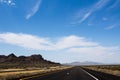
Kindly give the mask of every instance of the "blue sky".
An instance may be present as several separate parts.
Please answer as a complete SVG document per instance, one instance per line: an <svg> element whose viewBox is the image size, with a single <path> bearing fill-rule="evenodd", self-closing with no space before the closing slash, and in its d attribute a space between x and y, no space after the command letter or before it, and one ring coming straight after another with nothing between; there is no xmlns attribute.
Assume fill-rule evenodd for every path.
<svg viewBox="0 0 120 80"><path fill-rule="evenodd" d="M22 55L40 54L47 59L53 61L64 63L76 61L91 61L109 63L120 63L120 57L119 59L120 53L120 36L119 38L120 30L120 1L118 0L51 0L0 0L0 54L4 54L7 55L11 53L15 53L17 56Z"/></svg>

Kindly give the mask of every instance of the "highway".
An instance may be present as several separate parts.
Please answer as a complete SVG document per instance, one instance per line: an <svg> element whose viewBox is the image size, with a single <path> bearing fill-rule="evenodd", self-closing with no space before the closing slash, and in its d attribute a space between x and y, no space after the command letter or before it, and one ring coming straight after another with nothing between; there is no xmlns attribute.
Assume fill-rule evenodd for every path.
<svg viewBox="0 0 120 80"><path fill-rule="evenodd" d="M18 79L21 80L120 80L120 77L118 76L116 76L108 74L95 71L81 68L82 67L73 67L73 68L65 70L53 72L43 75L34 76Z"/></svg>

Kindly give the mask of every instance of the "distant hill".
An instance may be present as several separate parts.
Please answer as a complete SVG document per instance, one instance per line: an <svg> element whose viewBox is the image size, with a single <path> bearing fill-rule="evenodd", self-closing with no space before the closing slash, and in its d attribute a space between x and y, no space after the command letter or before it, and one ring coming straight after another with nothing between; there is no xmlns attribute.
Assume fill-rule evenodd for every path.
<svg viewBox="0 0 120 80"><path fill-rule="evenodd" d="M7 55L9 56L1 55L0 56L0 68L8 68L6 67L11 68L17 67L15 68L19 67L17 68L22 67L46 67L44 66L48 67L46 66L52 66L61 65L58 63L52 62L44 59L40 54L36 55L35 53L35 55L27 56L20 56L18 57L12 53L13 54Z"/></svg>
<svg viewBox="0 0 120 80"><path fill-rule="evenodd" d="M103 65L103 63L92 62L87 61L83 62L77 62L67 63L63 65L70 65L74 66L85 65Z"/></svg>

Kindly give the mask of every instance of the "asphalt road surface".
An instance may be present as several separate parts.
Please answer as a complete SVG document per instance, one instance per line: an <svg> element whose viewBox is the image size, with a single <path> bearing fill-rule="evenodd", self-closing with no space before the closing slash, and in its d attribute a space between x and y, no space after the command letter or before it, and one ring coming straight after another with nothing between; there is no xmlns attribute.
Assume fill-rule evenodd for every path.
<svg viewBox="0 0 120 80"><path fill-rule="evenodd" d="M118 76L116 76L108 74L95 71L81 68L82 67L76 67L69 69L56 72L45 74L47 75L38 76L34 77L36 76L19 79L22 80L120 80L120 77Z"/></svg>

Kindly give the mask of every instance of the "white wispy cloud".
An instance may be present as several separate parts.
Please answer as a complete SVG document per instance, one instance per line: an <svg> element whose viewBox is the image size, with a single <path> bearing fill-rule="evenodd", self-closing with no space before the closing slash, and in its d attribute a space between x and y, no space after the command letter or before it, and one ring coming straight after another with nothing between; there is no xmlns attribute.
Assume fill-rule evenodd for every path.
<svg viewBox="0 0 120 80"><path fill-rule="evenodd" d="M83 22L96 11L100 9L101 9L106 6L109 1L110 0L100 0L95 4L90 7L92 8L86 9L88 11L82 11L84 12L78 11L77 16L79 19L78 21L73 24L81 24ZM80 15L81 16L80 14L85 14L81 17L78 16ZM78 15L78 14L79 14L79 15Z"/></svg>
<svg viewBox="0 0 120 80"><path fill-rule="evenodd" d="M50 41L45 38L41 38L39 37L26 34L18 33L20 34L10 33L3 33L5 34L0 34L0 41L6 43L19 46L30 49L41 50L47 50L45 49L49 50L50 47L48 46L51 46L50 42L48 42Z"/></svg>
<svg viewBox="0 0 120 80"><path fill-rule="evenodd" d="M119 60L119 58L113 55L118 55L120 51L120 47L118 46L112 46L106 47L108 46L103 46L100 44L87 39L87 38L74 35L66 36L61 37L53 38L40 37L28 34L18 33L1 33L0 36L0 43L4 43L6 44L13 45L28 49L35 50L46 51L50 52L50 51L54 52L54 51L56 52L57 50L57 53L62 53L55 56L57 56L62 58L62 59L64 58L67 62L70 59L71 62L71 59L76 60L76 59L80 60L86 58L84 59L93 60L99 59L105 60L109 58L107 57L112 57L109 59L114 59ZM68 57L68 55L71 57L66 59L65 57L67 56ZM81 59L79 58L82 57Z"/></svg>
<svg viewBox="0 0 120 80"><path fill-rule="evenodd" d="M12 6L15 5L14 1L12 0L0 0L0 3L5 4Z"/></svg>
<svg viewBox="0 0 120 80"><path fill-rule="evenodd" d="M106 6L106 4L111 0L100 0L93 6L94 10L97 10L102 8Z"/></svg>
<svg viewBox="0 0 120 80"><path fill-rule="evenodd" d="M70 52L75 53L88 54L89 55L94 54L94 56L97 55L104 55L110 53L108 54L112 54L116 52L116 51L120 51L120 48L116 46L117 47L105 47L98 45L100 46L90 47L86 47L76 48L72 48L67 51Z"/></svg>
<svg viewBox="0 0 120 80"><path fill-rule="evenodd" d="M2 33L4 34L0 34L0 42L2 42L15 45L27 48L39 50L60 50L69 48L74 47L78 47L76 46L81 47L97 46L99 44L91 41L88 41L83 37L74 36L74 35L63 37L60 38L54 42L51 42L53 41L49 38L43 38L31 35L19 33L18 34L12 33Z"/></svg>
<svg viewBox="0 0 120 80"><path fill-rule="evenodd" d="M118 62L119 64L119 60L120 60L118 56L120 56L119 53L120 55L120 47L117 46L115 47L116 46L112 47L98 46L94 46L96 47L83 47L79 48L81 47L77 48L72 48L67 50L67 55L76 56L74 57L78 60L76 61L87 61L85 60L90 61L94 61L101 62L106 63L104 62L111 63ZM75 53L74 54L74 55L71 54Z"/></svg>
<svg viewBox="0 0 120 80"><path fill-rule="evenodd" d="M58 49L66 49L74 47L87 47L96 46L99 44L91 41L86 40L84 37L80 37L73 35L70 36L68 36L60 38L57 42L56 40L55 47Z"/></svg>
<svg viewBox="0 0 120 80"><path fill-rule="evenodd" d="M105 28L106 30L110 30L115 28L120 25L116 24L112 24L114 25L111 25Z"/></svg>
<svg viewBox="0 0 120 80"><path fill-rule="evenodd" d="M90 10L88 13L87 12L79 22L78 20L78 23L82 23L84 21L90 16L92 12Z"/></svg>
<svg viewBox="0 0 120 80"><path fill-rule="evenodd" d="M99 47L100 46L101 46L99 43L88 40L86 38L73 35L62 37L59 38L53 42L54 39L49 38L45 38L31 35L27 34L17 33L3 33L1 34L0 35L0 42L5 43L6 43L19 46L26 48L38 50L59 50L68 49L72 49L77 47L78 48L91 48L93 49L97 47L98 49ZM104 48L108 48L103 46L102 46ZM109 46L108 49L110 49Z"/></svg>
<svg viewBox="0 0 120 80"><path fill-rule="evenodd" d="M28 19L34 15L36 14L39 9L40 6L42 2L42 0L38 0L38 2L31 8L29 12L26 16L26 19Z"/></svg>

